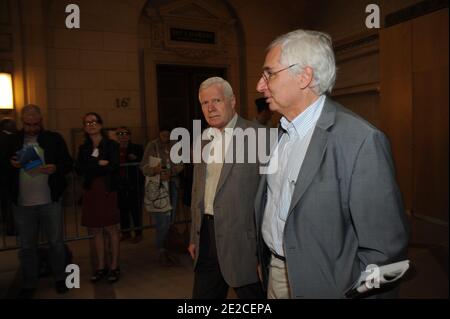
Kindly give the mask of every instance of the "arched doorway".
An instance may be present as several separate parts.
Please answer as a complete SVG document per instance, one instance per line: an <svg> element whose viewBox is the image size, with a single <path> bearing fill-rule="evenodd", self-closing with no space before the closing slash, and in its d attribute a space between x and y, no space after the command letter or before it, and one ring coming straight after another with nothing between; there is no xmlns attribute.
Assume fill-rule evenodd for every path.
<svg viewBox="0 0 450 319"><path fill-rule="evenodd" d="M144 8L139 23L139 32L142 75L141 86L144 93L142 97L145 112L144 117L146 136L151 139L157 136L159 125L180 126L187 126L192 129L192 119L201 119L198 101L198 85L206 78L212 76L222 76L230 82L234 89L237 101L241 101L241 87L245 78L245 69L241 63L242 51L244 46L242 42L242 32L234 14L223 0L209 0L208 2L199 0L175 0L171 1L149 1ZM238 102L237 109L242 106Z"/></svg>

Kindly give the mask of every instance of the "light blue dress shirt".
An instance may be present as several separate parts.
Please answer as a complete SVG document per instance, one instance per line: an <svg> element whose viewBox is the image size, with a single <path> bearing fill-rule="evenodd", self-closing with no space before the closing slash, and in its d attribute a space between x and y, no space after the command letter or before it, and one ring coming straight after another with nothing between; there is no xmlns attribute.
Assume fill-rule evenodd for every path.
<svg viewBox="0 0 450 319"><path fill-rule="evenodd" d="M321 95L316 101L309 106L290 123L285 117L282 117L280 122L281 126L286 132L280 138L276 147L278 150L278 168L275 173L267 176L267 200L262 227L262 232L263 238L267 246L275 253L280 256L284 256L283 237L284 229L297 179L317 121L322 111L325 100L325 95Z"/></svg>

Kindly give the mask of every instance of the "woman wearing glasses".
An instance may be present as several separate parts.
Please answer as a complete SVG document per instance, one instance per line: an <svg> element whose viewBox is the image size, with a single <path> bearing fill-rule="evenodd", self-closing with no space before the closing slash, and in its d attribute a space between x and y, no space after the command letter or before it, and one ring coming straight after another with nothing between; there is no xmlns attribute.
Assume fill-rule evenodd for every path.
<svg viewBox="0 0 450 319"><path fill-rule="evenodd" d="M105 277L112 284L120 278L120 272L118 264L120 238L118 225L120 220L117 198L117 192L119 181L119 144L108 138L107 134L103 127L103 121L97 113L92 112L86 114L83 118L83 124L86 137L84 143L80 146L76 163L76 168L79 174L83 176L82 225L88 227L89 234L94 236L90 243L97 257L96 268L90 282L96 282ZM104 235L104 230L109 235L111 246L111 252L110 265L106 265Z"/></svg>

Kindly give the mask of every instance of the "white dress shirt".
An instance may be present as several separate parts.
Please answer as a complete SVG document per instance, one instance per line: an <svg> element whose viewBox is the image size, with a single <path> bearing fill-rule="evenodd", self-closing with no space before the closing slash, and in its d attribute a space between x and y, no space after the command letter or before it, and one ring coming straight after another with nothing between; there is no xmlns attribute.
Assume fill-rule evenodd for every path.
<svg viewBox="0 0 450 319"><path fill-rule="evenodd" d="M205 214L214 215L214 201L218 183L220 177L225 155L228 149L229 144L232 139L232 130L228 130L224 129L221 133L221 138L212 138L212 141L210 142L211 150L215 151L222 150L219 157L218 161L215 161L211 157L215 156L210 152L207 162L206 171L205 191L204 198ZM236 124L238 117L236 113L225 128L234 128ZM208 128L208 136L214 137L218 133L218 129ZM228 134L227 138L225 138L225 134Z"/></svg>

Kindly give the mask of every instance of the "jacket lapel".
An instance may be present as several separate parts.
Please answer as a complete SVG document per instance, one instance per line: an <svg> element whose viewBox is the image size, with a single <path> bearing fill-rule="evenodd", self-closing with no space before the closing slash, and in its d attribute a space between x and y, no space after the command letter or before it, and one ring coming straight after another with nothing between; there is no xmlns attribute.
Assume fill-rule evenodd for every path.
<svg viewBox="0 0 450 319"><path fill-rule="evenodd" d="M198 173L197 177L200 182L198 186L198 194L203 194L201 199L198 205L199 208L203 213L204 209L204 198L206 179L206 164L202 159L198 165ZM205 145L210 141L206 141L202 140L201 143L201 148L202 152Z"/></svg>
<svg viewBox="0 0 450 319"><path fill-rule="evenodd" d="M234 164L234 158L232 163L223 163L223 164L220 177L218 183L216 191L216 195L220 190L221 188L224 184L228 176L229 175ZM235 126L235 128L241 128L244 130L246 128L241 117L239 115L238 117ZM235 142L233 136L233 153L235 157L236 154L236 146L234 142ZM247 147L247 141L245 141L244 148L244 152L246 152L248 148Z"/></svg>
<svg viewBox="0 0 450 319"><path fill-rule="evenodd" d="M258 227L261 223L263 216L266 203L266 199L264 198L267 194L266 188L267 186L267 174L262 174L260 178L260 181L257 190L255 198L255 212L256 224ZM258 232L259 228L257 228Z"/></svg>
<svg viewBox="0 0 450 319"><path fill-rule="evenodd" d="M290 214L299 201L317 173L322 161L328 141L329 133L327 130L334 124L335 120L336 107L332 101L327 97L324 104L321 116L319 118L317 123L301 168L298 176L296 186L292 198L288 214Z"/></svg>

